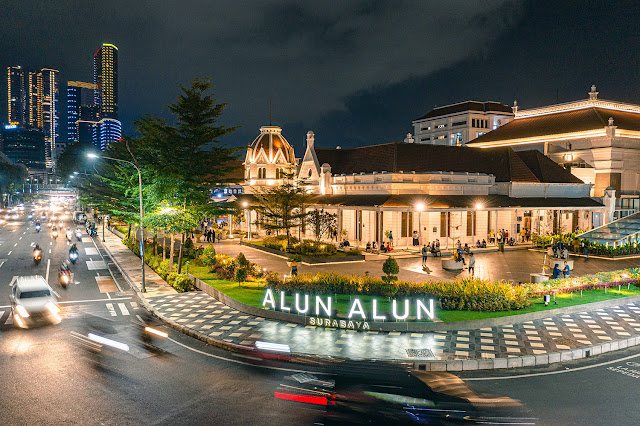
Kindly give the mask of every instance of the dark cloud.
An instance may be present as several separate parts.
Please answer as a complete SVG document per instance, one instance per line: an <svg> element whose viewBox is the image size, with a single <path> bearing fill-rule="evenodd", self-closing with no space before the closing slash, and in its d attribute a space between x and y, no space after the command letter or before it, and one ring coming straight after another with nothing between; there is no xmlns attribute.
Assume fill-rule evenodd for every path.
<svg viewBox="0 0 640 426"><path fill-rule="evenodd" d="M218 98L229 103L225 123L244 127L228 140L239 145L251 142L259 126L268 122L271 100L274 122L286 126L285 135L300 146L308 128L316 132L319 145L349 145L401 140L411 128L411 120L436 105L471 99L511 102L517 98L524 107L584 96L585 88L595 82L612 98L635 100L638 75L638 2L589 2L589 8L579 2L499 0L449 0L439 1L405 0L328 2L259 0L255 1L131 0L94 1L78 0L3 0L0 4L0 65L59 68L64 80L91 80L93 54L102 42L112 42L120 48L120 112L126 131L131 131L131 121L145 113L165 114L163 106L173 100L177 92L176 83L207 76L214 81Z"/></svg>

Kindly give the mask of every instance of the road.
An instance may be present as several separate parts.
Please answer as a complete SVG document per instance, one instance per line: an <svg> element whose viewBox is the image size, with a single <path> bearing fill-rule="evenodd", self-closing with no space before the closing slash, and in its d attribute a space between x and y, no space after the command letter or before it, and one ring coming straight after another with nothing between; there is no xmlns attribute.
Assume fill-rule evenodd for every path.
<svg viewBox="0 0 640 426"><path fill-rule="evenodd" d="M407 382L401 370L362 365L361 372L334 371L324 366L312 367L283 362L262 364L218 349L164 327L170 338L156 344L164 351L150 352L140 346L132 320L144 313L121 277L115 272L115 287L107 287L113 266L98 245L85 235L78 243L80 259L73 267L73 283L65 291L57 283L57 268L68 255L68 246L63 236L53 241L45 228L39 234L25 217L0 226L0 301L7 301L13 276L39 274L49 277L49 284L59 293L63 319L60 324L24 330L14 327L8 306L0 304L0 424L283 424L312 424L319 413L313 406L274 398L274 394L283 383L291 383L287 377L299 371L308 371L322 378L339 380L343 377L366 376L382 383L391 379L405 382L401 385L420 390L421 382ZM542 369L513 370L460 375L472 391L510 397L523 402L540 424L640 424L640 411L635 406L640 375L617 367L640 370L640 350L631 349L604 357ZM114 330L109 337L129 345L130 351L117 356L96 358L76 344L71 332L82 331L87 318L97 316ZM33 242L39 244L45 254L40 266L33 265L31 255ZM97 281L103 281L102 292ZM530 376L509 377L521 374Z"/></svg>

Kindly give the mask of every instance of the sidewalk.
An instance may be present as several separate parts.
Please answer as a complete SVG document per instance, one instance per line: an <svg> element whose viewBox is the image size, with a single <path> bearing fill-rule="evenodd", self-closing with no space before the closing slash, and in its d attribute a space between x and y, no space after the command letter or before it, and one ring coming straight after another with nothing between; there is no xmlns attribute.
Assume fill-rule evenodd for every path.
<svg viewBox="0 0 640 426"><path fill-rule="evenodd" d="M287 344L293 353L314 356L413 362L421 368L437 370L450 370L515 367L571 360L640 344L640 302L628 303L612 307L563 315L552 315L542 319L507 325L474 329L417 333L383 332L360 332L300 325L269 320L243 313L229 307L203 292L197 291L178 294L151 271L149 281L155 289L144 295L146 301L162 319L204 339L213 339L217 342L252 347L256 340ZM105 244L129 279L139 286L138 259L112 233Z"/></svg>

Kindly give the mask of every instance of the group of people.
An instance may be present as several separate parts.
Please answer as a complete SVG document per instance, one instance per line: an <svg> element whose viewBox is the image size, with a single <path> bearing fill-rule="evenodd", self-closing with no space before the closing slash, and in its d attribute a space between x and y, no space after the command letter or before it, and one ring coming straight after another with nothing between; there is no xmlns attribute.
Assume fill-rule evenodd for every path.
<svg viewBox="0 0 640 426"><path fill-rule="evenodd" d="M553 257L559 259L563 259L568 260L569 258L569 252L567 246L561 241L553 244L551 248Z"/></svg>
<svg viewBox="0 0 640 426"><path fill-rule="evenodd" d="M421 250L422 258L422 264L424 268L426 266L426 262L430 252L433 257L441 256L440 246L440 242L437 238L435 241L425 244Z"/></svg>
<svg viewBox="0 0 640 426"><path fill-rule="evenodd" d="M200 225L201 230L206 242L215 243L217 237L219 239L221 238L215 234L217 233L215 231L213 228L213 221L210 219L201 220Z"/></svg>
<svg viewBox="0 0 640 426"><path fill-rule="evenodd" d="M371 242L367 242L365 249L366 252L372 252L372 253L377 251L385 253L390 253L393 249L389 241L385 244L384 241L379 248L377 244L377 243L378 242L375 241ZM346 239L341 245L342 247L346 242L346 246L350 245Z"/></svg>
<svg viewBox="0 0 640 426"><path fill-rule="evenodd" d="M565 259L564 264L562 269L560 269L559 264L560 263L555 263L553 271L553 275L552 277L553 279L562 278L566 278L570 276L570 268L567 261Z"/></svg>

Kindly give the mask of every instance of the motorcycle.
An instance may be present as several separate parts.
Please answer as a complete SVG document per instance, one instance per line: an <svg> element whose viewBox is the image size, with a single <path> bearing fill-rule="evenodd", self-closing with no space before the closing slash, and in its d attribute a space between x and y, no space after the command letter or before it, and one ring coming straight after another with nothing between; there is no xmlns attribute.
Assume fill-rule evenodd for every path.
<svg viewBox="0 0 640 426"><path fill-rule="evenodd" d="M67 231L66 234L66 238L68 242L71 242L73 236L71 231Z"/></svg>
<svg viewBox="0 0 640 426"><path fill-rule="evenodd" d="M78 258L78 253L75 251L71 251L69 255L69 259L73 265L74 264L75 264Z"/></svg>
<svg viewBox="0 0 640 426"><path fill-rule="evenodd" d="M53 231L52 232L52 236L55 240L58 236L58 232L59 231L55 230Z"/></svg>
<svg viewBox="0 0 640 426"><path fill-rule="evenodd" d="M76 230L76 231L75 235L78 241L81 241L82 239L82 232L80 230Z"/></svg>
<svg viewBox="0 0 640 426"><path fill-rule="evenodd" d="M37 233L39 233L41 229L41 227L38 223L35 228Z"/></svg>
<svg viewBox="0 0 640 426"><path fill-rule="evenodd" d="M42 251L38 249L36 249L35 251L34 249L33 256L34 262L36 266L39 265L42 259Z"/></svg>
<svg viewBox="0 0 640 426"><path fill-rule="evenodd" d="M59 272L58 277L59 282L65 289L67 286L70 282L70 271L67 269L61 269Z"/></svg>

